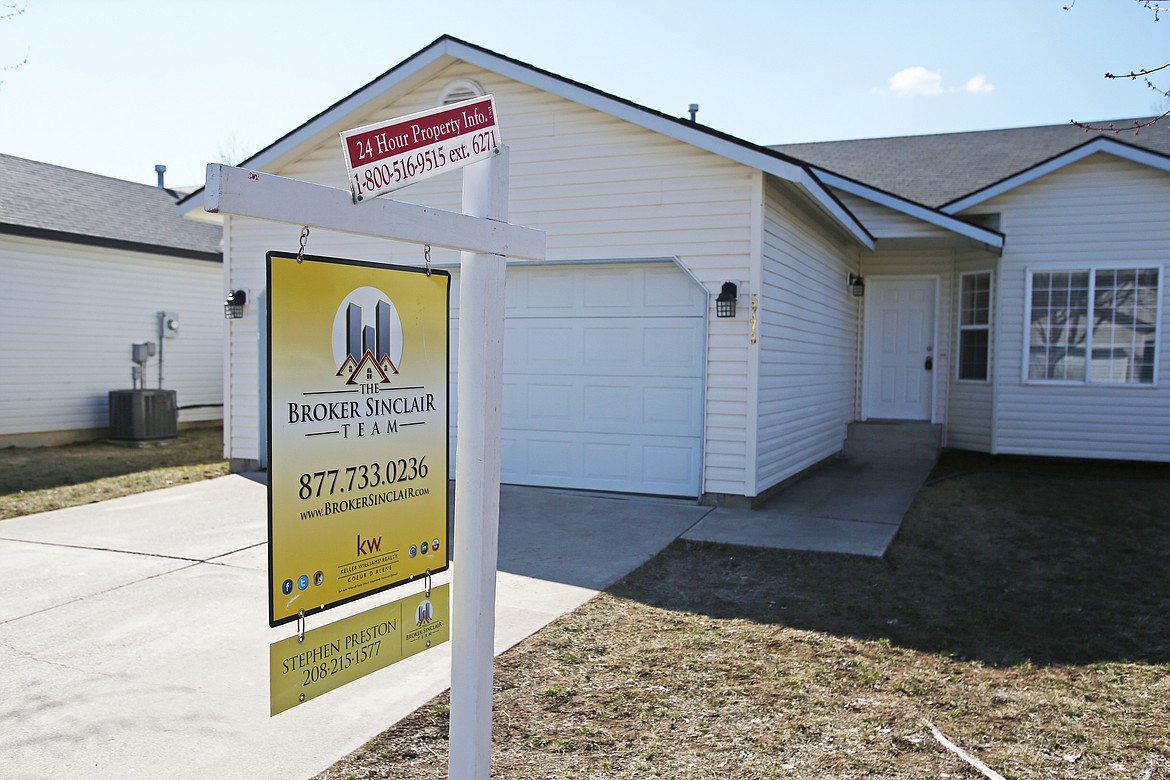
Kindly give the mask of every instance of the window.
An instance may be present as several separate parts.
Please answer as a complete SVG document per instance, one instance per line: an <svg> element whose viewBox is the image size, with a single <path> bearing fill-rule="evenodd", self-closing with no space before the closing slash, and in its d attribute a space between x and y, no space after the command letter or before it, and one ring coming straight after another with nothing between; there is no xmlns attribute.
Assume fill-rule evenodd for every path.
<svg viewBox="0 0 1170 780"><path fill-rule="evenodd" d="M1158 328L1159 270L1155 268L1094 268L1089 270L1032 272L1030 276L1028 355L1027 378L1031 381L1132 384L1153 384Z"/></svg>
<svg viewBox="0 0 1170 780"><path fill-rule="evenodd" d="M958 380L987 381L989 377L991 272L963 274L960 279L958 369Z"/></svg>

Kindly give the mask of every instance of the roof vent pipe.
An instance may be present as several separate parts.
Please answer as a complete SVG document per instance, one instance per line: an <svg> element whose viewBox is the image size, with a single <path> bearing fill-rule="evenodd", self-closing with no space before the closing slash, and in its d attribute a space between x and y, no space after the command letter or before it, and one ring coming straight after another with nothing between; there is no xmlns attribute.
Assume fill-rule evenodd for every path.
<svg viewBox="0 0 1170 780"><path fill-rule="evenodd" d="M691 103L688 108L690 115L690 121L695 122L697 113L699 109L699 105L695 103Z"/></svg>
<svg viewBox="0 0 1170 780"><path fill-rule="evenodd" d="M165 173L167 169L165 165L157 164L154 166L157 176L157 186L161 189L165 189L164 180Z"/></svg>

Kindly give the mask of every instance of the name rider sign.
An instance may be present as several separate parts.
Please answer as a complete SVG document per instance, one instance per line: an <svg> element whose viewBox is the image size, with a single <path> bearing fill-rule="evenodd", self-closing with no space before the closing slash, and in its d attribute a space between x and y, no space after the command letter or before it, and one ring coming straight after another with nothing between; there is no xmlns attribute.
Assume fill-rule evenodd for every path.
<svg viewBox="0 0 1170 780"><path fill-rule="evenodd" d="M269 435L269 623L275 626L448 568L448 322L450 274L348 260L269 252L267 256L268 285Z"/></svg>

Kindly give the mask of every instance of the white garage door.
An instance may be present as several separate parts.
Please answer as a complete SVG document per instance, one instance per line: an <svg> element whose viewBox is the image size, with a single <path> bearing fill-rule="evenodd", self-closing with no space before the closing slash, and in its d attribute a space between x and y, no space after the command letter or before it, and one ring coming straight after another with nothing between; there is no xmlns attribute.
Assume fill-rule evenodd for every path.
<svg viewBox="0 0 1170 780"><path fill-rule="evenodd" d="M501 479L504 483L697 497L700 491L706 295L671 262L652 263L562 265L538 267L508 267ZM454 313L452 340L457 345L458 320Z"/></svg>

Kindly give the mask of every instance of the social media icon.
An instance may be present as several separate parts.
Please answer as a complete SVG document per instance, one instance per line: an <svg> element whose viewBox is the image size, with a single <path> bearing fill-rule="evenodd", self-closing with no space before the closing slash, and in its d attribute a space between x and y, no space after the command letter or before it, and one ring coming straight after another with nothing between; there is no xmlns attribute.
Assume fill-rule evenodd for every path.
<svg viewBox="0 0 1170 780"><path fill-rule="evenodd" d="M290 595L293 590L293 582L291 579L287 579L282 583L281 590L284 595Z"/></svg>
<svg viewBox="0 0 1170 780"><path fill-rule="evenodd" d="M308 575L302 575L298 578L297 585L298 589L303 591L308 588L309 583L309 579Z"/></svg>
<svg viewBox="0 0 1170 780"><path fill-rule="evenodd" d="M412 545L409 549L409 558L415 558L418 553L418 548L416 545Z"/></svg>

